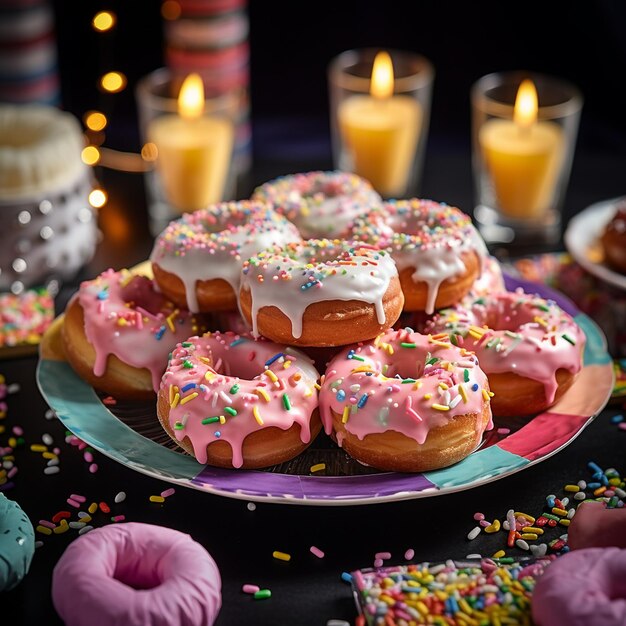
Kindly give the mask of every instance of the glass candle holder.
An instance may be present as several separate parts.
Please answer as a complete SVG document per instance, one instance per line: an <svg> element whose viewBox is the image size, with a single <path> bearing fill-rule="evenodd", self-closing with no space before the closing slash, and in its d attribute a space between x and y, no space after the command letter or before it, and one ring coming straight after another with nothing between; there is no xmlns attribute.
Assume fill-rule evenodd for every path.
<svg viewBox="0 0 626 626"><path fill-rule="evenodd" d="M428 133L434 69L429 60L416 53L397 50L380 51L372 48L345 51L333 59L328 68L331 132L334 165L337 169L355 173L370 181L375 189L385 198L406 198L418 196L421 182L424 150Z"/></svg>
<svg viewBox="0 0 626 626"><path fill-rule="evenodd" d="M204 83L198 74L185 77L175 75L166 68L160 68L140 80L137 85L136 94L143 159L149 164L145 177L150 227L153 235L158 235L170 221L184 213L201 209L212 203L233 199L236 178L233 166L233 152L235 121L238 103L234 97L227 95L214 96L204 88Z"/></svg>
<svg viewBox="0 0 626 626"><path fill-rule="evenodd" d="M491 73L478 80L471 89L473 165L476 204L474 214L479 229L487 243L525 246L557 243L561 235L561 213L571 171L583 99L577 87L564 80L550 76L519 71Z"/></svg>

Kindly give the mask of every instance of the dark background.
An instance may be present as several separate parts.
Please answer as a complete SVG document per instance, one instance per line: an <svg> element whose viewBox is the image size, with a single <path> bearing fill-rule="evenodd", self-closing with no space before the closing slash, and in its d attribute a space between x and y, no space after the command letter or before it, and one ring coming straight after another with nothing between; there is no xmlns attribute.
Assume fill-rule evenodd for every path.
<svg viewBox="0 0 626 626"><path fill-rule="evenodd" d="M624 194L626 162L626 6L619 2L519 2L519 7L505 2L390 2L324 0L313 2L253 0L249 2L251 59L251 91L254 161L252 182L260 183L272 176L308 168L331 166L326 67L335 54L354 47L379 47L413 50L430 58L436 70L429 141L426 152L424 195L471 209L470 113L469 92L474 80L497 70L526 69L566 78L579 86L585 100L565 214L571 215L596 201ZM465 539L478 509L490 519L502 518L509 506L535 514L541 511L547 493L561 493L563 485L589 478L588 460L624 471L624 434L609 420L619 407L609 406L576 440L553 457L512 476L470 490L439 497L353 507L309 507L264 503L249 512L246 502L181 488L163 505L150 503L147 498L168 486L98 454L99 473L90 474L80 452L63 442L64 425L42 418L48 406L34 387L36 356L3 362L2 372L22 390L10 399L7 426L24 425L30 443L49 432L62 448L62 474L43 478L40 459L27 449L19 450L20 477L9 496L19 502L33 521L54 514L70 493L83 493L90 499L111 501L117 492L125 489L129 498L113 511L126 515L127 520L160 524L186 532L205 545L218 563L224 582L219 626L236 626L240 624L318 626L333 618L353 621L356 613L349 586L341 580L341 572L369 566L376 551L389 550L398 563L408 546L415 548L417 560L438 560L479 551L488 555L503 546L502 534L486 535L472 545ZM134 94L136 80L164 64L160 0L114 0L110 2L55 0L63 108L81 117L89 109L103 110L110 119L105 146L124 150L139 151ZM109 194L109 203L99 212L103 239L83 277L90 278L110 266L127 267L147 258L153 241L148 237L142 176L97 168L97 174ZM2 624L61 626L50 596L53 566L75 535L69 533L45 542L22 585L4 595ZM97 79L108 70L123 71L130 84L121 94L103 95L97 89ZM113 32L97 35L90 26L94 13L105 8L116 12L119 22ZM273 589L272 601L255 602L241 593L241 584L252 582ZM291 563L278 562L270 556L274 548L294 555ZM326 559L316 559L307 551L311 544L326 550ZM76 287L68 284L61 295L67 297ZM100 516L97 526L108 522Z"/></svg>
<svg viewBox="0 0 626 626"><path fill-rule="evenodd" d="M323 0L308 3L279 0L250 0L251 97L255 155L258 159L283 157L297 148L318 159L330 158L326 69L331 59L344 50L361 47L382 47L412 50L429 57L435 68L430 139L426 155L453 147L469 154L470 126L469 90L473 82L485 74L501 70L521 69L551 74L574 82L583 93L584 102L579 139L579 151L626 153L626 6L618 0L597 0L589 2L494 2ZM138 78L163 65L163 24L158 0L69 3L65 0L55 0L63 107L80 116L88 109L99 108L110 116L107 146L138 151L134 89ZM122 94L104 95L97 90L97 77L109 70L123 71L129 79L129 86ZM89 26L94 13L107 8L118 15L118 24L110 33L97 33Z"/></svg>

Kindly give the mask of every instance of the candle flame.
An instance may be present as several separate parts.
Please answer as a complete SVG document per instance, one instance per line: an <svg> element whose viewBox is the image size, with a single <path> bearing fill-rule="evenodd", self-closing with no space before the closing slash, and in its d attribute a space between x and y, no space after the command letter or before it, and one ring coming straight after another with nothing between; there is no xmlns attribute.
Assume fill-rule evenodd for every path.
<svg viewBox="0 0 626 626"><path fill-rule="evenodd" d="M538 105L538 98L536 89L534 84L529 78L522 81L518 90L514 107L514 115L513 113L514 122L521 127L527 128L533 125L537 121Z"/></svg>
<svg viewBox="0 0 626 626"><path fill-rule="evenodd" d="M385 50L377 53L373 64L370 93L373 97L383 99L388 98L393 94L394 88L394 76L392 60L389 54Z"/></svg>
<svg viewBox="0 0 626 626"><path fill-rule="evenodd" d="M193 73L185 78L181 87L178 99L178 111L181 116L186 119L195 119L202 115L204 108L204 86L201 78L197 73Z"/></svg>

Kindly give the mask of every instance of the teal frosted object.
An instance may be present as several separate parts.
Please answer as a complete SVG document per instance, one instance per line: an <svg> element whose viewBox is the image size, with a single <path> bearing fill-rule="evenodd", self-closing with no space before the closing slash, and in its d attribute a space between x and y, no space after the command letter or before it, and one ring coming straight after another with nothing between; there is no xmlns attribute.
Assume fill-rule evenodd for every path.
<svg viewBox="0 0 626 626"><path fill-rule="evenodd" d="M35 539L33 526L26 514L15 501L8 499L0 492L0 592L11 589L20 583L29 570L35 550Z"/></svg>

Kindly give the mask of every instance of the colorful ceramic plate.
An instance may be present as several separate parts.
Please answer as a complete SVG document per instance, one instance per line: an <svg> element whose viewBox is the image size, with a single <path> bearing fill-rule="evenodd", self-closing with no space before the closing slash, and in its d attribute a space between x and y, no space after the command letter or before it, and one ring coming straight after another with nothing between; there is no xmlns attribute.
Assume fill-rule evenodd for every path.
<svg viewBox="0 0 626 626"><path fill-rule="evenodd" d="M618 288L626 290L626 275L616 272L604 263L604 252L600 242L600 237L606 225L614 214L618 203L626 201L626 196L612 199L592 204L570 220L564 235L564 242L569 253L585 270L605 282Z"/></svg>
<svg viewBox="0 0 626 626"><path fill-rule="evenodd" d="M522 287L526 291L554 299L577 320L587 337L583 368L579 380L549 412L530 417L496 420L494 429L487 434L479 449L461 462L451 467L423 474L383 473L364 467L350 458L322 433L309 449L291 462L263 471L227 470L200 465L195 459L178 449L161 428L152 404L105 405L98 394L75 374L71 367L63 360L59 334L63 317L57 319L42 343L37 374L38 385L44 397L66 427L93 448L134 470L169 482L223 496L254 501L335 506L378 503L439 495L472 488L507 476L531 466L551 456L573 441L608 402L614 382L614 373L603 334L591 319L578 311L567 298L544 286L507 277L507 289ZM312 475L311 466L325 463L324 475Z"/></svg>

